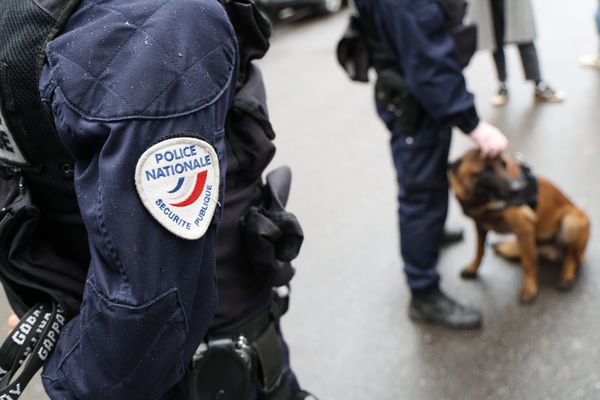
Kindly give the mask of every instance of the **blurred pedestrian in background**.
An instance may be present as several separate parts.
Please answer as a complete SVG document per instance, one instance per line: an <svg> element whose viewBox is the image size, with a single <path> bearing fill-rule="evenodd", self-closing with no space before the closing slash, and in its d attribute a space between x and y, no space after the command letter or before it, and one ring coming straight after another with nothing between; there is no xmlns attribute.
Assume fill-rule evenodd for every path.
<svg viewBox="0 0 600 400"><path fill-rule="evenodd" d="M600 69L600 44L598 50L592 53L583 56L580 61L582 66L587 67ZM596 23L596 27L600 38L600 2L599 0L595 16Z"/></svg>
<svg viewBox="0 0 600 400"><path fill-rule="evenodd" d="M536 48L534 42L536 35L534 16L531 0L470 0L470 19L479 26L478 43L479 49L492 50L499 83L498 90L491 100L493 105L499 107L505 105L508 100L509 92L507 82L508 76L504 48L504 44L516 44L519 50L525 74L525 79L535 83L534 95L537 100L545 102L554 103L562 102L565 98L565 93L561 91L556 91L543 80Z"/></svg>

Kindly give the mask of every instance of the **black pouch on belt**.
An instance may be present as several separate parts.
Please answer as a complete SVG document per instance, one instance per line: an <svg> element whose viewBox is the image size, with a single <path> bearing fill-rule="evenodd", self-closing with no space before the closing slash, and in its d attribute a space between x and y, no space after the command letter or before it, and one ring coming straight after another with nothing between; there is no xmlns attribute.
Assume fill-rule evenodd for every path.
<svg viewBox="0 0 600 400"><path fill-rule="evenodd" d="M186 398L193 399L211 399L228 400L249 399L252 387L251 372L251 349L246 340L241 338L237 340L229 338L204 341L195 353L191 367L184 379L187 392Z"/></svg>
<svg viewBox="0 0 600 400"><path fill-rule="evenodd" d="M400 72L392 69L384 69L378 71L378 78L375 85L376 98L380 102L385 105L386 109L395 116L394 128L398 127L408 134L414 134L422 118L423 111L419 103L409 90L405 79Z"/></svg>
<svg viewBox="0 0 600 400"><path fill-rule="evenodd" d="M273 287L285 285L290 281L294 273L293 268L290 263L299 253L303 240L303 231L296 217L291 213L285 210L291 183L291 170L287 167L280 167L267 175L266 184L263 188L263 195L261 204L252 207L242 218L240 222L241 231L245 244L250 264L259 278L266 284Z"/></svg>
<svg viewBox="0 0 600 400"><path fill-rule="evenodd" d="M177 394L179 398L204 400L205 399L234 400L249 399L253 386L260 394L265 395L274 400L289 400L291 396L291 389L284 379L287 375L288 369L284 364L284 355L281 338L275 321L271 320L268 314L262 314L227 335L210 337L201 343L194 356L191 364L182 382L182 386Z"/></svg>

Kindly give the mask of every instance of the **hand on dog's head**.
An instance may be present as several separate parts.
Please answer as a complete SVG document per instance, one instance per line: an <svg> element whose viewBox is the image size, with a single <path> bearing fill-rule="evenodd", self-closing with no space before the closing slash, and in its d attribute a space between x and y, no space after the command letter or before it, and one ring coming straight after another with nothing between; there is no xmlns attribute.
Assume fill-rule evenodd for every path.
<svg viewBox="0 0 600 400"><path fill-rule="evenodd" d="M520 177L520 167L514 160L504 153L492 159L485 159L481 157L479 149L473 149L468 151L461 157L448 165L448 170L450 185L458 200L462 202L482 202L501 199L506 199L511 193L513 183Z"/></svg>

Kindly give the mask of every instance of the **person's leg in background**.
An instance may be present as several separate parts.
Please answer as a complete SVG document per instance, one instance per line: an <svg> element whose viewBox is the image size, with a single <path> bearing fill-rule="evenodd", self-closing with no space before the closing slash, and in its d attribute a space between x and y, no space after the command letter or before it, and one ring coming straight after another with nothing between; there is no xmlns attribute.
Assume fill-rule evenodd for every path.
<svg viewBox="0 0 600 400"><path fill-rule="evenodd" d="M556 91L546 82L542 78L541 70L537 50L535 44L531 42L519 44L518 47L526 80L531 81L535 84L534 94L536 99L540 101L552 103L558 103L564 101L566 95L564 91Z"/></svg>
<svg viewBox="0 0 600 400"><path fill-rule="evenodd" d="M506 83L507 77L506 59L504 49L505 25L505 4L504 0L489 0L491 5L494 29L495 49L493 53L493 57L499 83L498 89L491 100L492 105L499 107L505 105L508 99L508 88Z"/></svg>

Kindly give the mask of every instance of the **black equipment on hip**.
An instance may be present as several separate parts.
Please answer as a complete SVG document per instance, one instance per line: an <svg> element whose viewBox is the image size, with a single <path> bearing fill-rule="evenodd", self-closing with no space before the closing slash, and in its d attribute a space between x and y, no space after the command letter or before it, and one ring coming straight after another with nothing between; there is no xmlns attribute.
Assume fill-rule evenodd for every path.
<svg viewBox="0 0 600 400"><path fill-rule="evenodd" d="M228 333L209 333L204 341L199 346L184 378L186 393L190 399L207 399L238 400L249 399L254 386L261 395L267 395L274 400L289 400L293 395L286 379L289 369L284 360L285 356L279 326L279 319L287 310L289 289L285 287L273 289L273 300L269 309L261 312L256 316L236 327L230 329Z"/></svg>
<svg viewBox="0 0 600 400"><path fill-rule="evenodd" d="M376 100L385 106L388 111L395 115L393 128L399 128L409 135L415 133L424 112L417 100L410 92L404 77L396 69L385 69L378 72L378 78L375 85Z"/></svg>
<svg viewBox="0 0 600 400"><path fill-rule="evenodd" d="M43 366L55 345L66 320L60 306L54 303L50 306L42 304L36 305L21 317L20 321L0 348L0 398L8 400L15 400L20 397L24 389L39 369Z"/></svg>

